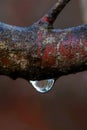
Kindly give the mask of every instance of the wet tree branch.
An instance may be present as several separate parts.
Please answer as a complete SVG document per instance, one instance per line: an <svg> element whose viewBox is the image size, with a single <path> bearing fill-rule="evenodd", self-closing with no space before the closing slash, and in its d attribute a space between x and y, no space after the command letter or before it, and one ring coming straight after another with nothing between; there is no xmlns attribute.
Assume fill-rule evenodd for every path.
<svg viewBox="0 0 87 130"><path fill-rule="evenodd" d="M63 75L74 73L85 70L87 69L87 25L83 25L75 27L63 29L53 29L53 24L57 16L61 11L64 7L70 0L58 0L58 1L50 11L38 21L31 26L29 27L20 27L8 25L4 23L0 23L0 75L7 75L14 79L21 77L28 80L39 80L53 78L57 78Z"/></svg>

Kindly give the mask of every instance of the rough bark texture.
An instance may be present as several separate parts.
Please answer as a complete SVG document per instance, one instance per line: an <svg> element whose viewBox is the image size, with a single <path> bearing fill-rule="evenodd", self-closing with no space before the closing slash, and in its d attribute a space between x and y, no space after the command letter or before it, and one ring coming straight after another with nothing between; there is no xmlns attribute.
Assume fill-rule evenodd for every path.
<svg viewBox="0 0 87 130"><path fill-rule="evenodd" d="M70 0L59 0L56 4L48 13L48 14L41 18L40 20L29 27L20 27L8 25L4 23L0 23L0 74L5 75L7 75L14 79L18 77L21 77L28 80L39 80L53 78L58 78L58 77L66 74L75 73L79 71L82 71L87 69L87 25L83 25L66 29L53 29L53 23L57 16L64 7Z"/></svg>

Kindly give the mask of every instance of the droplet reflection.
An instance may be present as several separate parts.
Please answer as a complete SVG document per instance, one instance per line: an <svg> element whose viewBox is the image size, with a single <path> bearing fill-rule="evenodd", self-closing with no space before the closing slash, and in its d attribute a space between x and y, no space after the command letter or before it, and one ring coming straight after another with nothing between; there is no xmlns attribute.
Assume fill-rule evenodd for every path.
<svg viewBox="0 0 87 130"><path fill-rule="evenodd" d="M51 89L54 84L55 80L53 79L46 79L48 80L44 80L36 81L38 80L32 81L31 80L29 81L35 89L39 92L43 93L47 92Z"/></svg>

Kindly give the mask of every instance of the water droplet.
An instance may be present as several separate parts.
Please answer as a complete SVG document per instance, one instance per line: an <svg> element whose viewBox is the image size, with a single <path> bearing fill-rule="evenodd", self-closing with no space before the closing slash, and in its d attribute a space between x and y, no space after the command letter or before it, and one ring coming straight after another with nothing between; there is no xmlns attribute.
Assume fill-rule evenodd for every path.
<svg viewBox="0 0 87 130"><path fill-rule="evenodd" d="M46 79L48 80L44 80L36 81L38 80L32 81L31 80L29 81L35 89L39 92L43 93L47 92L51 89L54 84L55 80L53 79Z"/></svg>

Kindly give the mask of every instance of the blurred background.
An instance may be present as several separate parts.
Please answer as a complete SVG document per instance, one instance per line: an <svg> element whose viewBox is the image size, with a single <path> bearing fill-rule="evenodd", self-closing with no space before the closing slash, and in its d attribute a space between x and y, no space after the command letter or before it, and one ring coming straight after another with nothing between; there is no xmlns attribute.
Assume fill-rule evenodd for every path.
<svg viewBox="0 0 87 130"><path fill-rule="evenodd" d="M29 84L26 80L18 78L17 80L13 80L6 76L0 76L0 130L87 130L87 71L79 73L60 77L56 82L52 90L45 94L41 94L39 93L31 86ZM10 24L21 26L28 26L35 22L47 12L53 5L57 0L0 0L0 21ZM63 28L80 25L81 24L87 23L87 0L71 0L71 2L66 6L57 19L55 23L55 27L58 28Z"/></svg>

